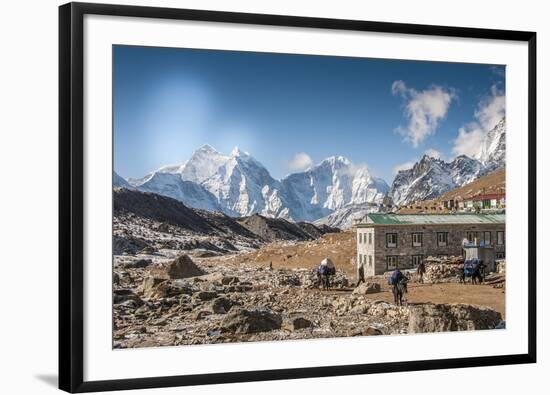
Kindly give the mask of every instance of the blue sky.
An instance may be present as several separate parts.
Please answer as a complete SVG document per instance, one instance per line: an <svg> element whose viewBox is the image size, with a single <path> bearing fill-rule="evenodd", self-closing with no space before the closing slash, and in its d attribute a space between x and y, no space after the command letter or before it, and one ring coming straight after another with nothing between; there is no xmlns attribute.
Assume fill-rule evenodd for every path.
<svg viewBox="0 0 550 395"><path fill-rule="evenodd" d="M427 152L449 159L461 153L472 155L484 133L504 112L504 66L355 58L143 47L114 46L114 168L123 177L140 177L163 165L180 163L189 158L195 149L206 142L227 155L236 145L262 162L276 179L333 155L344 155L355 163L368 165L372 173L391 183L397 167L404 168Z"/></svg>

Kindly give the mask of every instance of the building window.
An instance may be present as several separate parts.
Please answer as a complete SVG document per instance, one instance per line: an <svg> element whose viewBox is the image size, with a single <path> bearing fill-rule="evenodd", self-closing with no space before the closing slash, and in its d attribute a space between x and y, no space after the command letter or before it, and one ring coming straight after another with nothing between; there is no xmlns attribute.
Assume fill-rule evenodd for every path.
<svg viewBox="0 0 550 395"><path fill-rule="evenodd" d="M505 243L504 232L502 231L497 231L497 237L496 244L499 245L504 245Z"/></svg>
<svg viewBox="0 0 550 395"><path fill-rule="evenodd" d="M423 243L423 234L421 233L412 233L412 246L415 247L422 247Z"/></svg>
<svg viewBox="0 0 550 395"><path fill-rule="evenodd" d="M386 247L390 248L394 248L397 247L397 233L387 233L386 236Z"/></svg>
<svg viewBox="0 0 550 395"><path fill-rule="evenodd" d="M489 231L485 231L483 234L483 240L486 246L487 245L491 245L491 232Z"/></svg>
<svg viewBox="0 0 550 395"><path fill-rule="evenodd" d="M372 267L372 255L369 255L368 258L368 263L369 267Z"/></svg>
<svg viewBox="0 0 550 395"><path fill-rule="evenodd" d="M371 244L372 244L372 233L369 233L368 236L368 243Z"/></svg>
<svg viewBox="0 0 550 395"><path fill-rule="evenodd" d="M412 266L414 267L418 267L419 264L422 263L423 259L423 255L413 255L412 258Z"/></svg>
<svg viewBox="0 0 550 395"><path fill-rule="evenodd" d="M397 268L397 263L398 257L396 256L387 256L386 258L386 262L387 270L392 270Z"/></svg>
<svg viewBox="0 0 550 395"><path fill-rule="evenodd" d="M471 231L466 233L466 237L469 243L474 243L478 237L478 233L473 231Z"/></svg>
<svg viewBox="0 0 550 395"><path fill-rule="evenodd" d="M438 247L443 247L447 246L448 240L448 233L446 232L437 232L437 243Z"/></svg>
<svg viewBox="0 0 550 395"><path fill-rule="evenodd" d="M501 252L495 254L495 259L504 259L505 257L505 253Z"/></svg>

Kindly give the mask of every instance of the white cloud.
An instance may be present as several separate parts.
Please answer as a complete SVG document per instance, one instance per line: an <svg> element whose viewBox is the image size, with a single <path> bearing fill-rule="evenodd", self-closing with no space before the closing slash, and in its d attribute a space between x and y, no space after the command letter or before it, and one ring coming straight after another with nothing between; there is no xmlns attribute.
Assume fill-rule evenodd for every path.
<svg viewBox="0 0 550 395"><path fill-rule="evenodd" d="M405 100L404 113L409 121L407 127L399 127L395 130L402 135L406 141L410 142L413 147L417 147L422 141L435 132L440 121L446 116L452 100L456 98L455 90L433 85L427 89L419 92L412 88L408 88L404 82L399 80L393 82L391 90L393 95L399 95Z"/></svg>
<svg viewBox="0 0 550 395"><path fill-rule="evenodd" d="M478 108L474 114L475 121L465 125L459 129L457 138L454 141L453 153L459 155L463 154L473 158L478 158L480 152L480 148L484 141L487 132L494 128L501 119L505 117L505 93L493 84L490 95L482 99L478 105Z"/></svg>
<svg viewBox="0 0 550 395"><path fill-rule="evenodd" d="M443 160L444 158L442 154L442 153L435 149L432 148L425 150L424 154L430 157L437 159L441 159Z"/></svg>
<svg viewBox="0 0 550 395"><path fill-rule="evenodd" d="M485 135L484 131L480 129L478 123L471 123L459 129L458 135L454 142L453 152L458 155L466 155L474 159L477 156L484 139Z"/></svg>
<svg viewBox="0 0 550 395"><path fill-rule="evenodd" d="M411 169L414 166L415 162L416 161L412 160L398 165L393 168L394 175L395 173L396 175L399 171Z"/></svg>
<svg viewBox="0 0 550 395"><path fill-rule="evenodd" d="M475 113L475 117L486 132L494 128L505 115L505 95L503 91L498 89L496 85L491 86L491 94L480 102L478 106L478 109Z"/></svg>
<svg viewBox="0 0 550 395"><path fill-rule="evenodd" d="M287 162L287 166L290 171L293 172L303 171L307 169L313 165L313 162L311 158L308 154L302 152L296 154Z"/></svg>

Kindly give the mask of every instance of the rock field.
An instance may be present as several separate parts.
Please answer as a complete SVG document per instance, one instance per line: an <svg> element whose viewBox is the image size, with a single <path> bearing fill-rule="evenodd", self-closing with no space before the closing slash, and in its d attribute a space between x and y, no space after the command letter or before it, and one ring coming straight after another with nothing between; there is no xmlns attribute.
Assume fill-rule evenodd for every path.
<svg viewBox="0 0 550 395"><path fill-rule="evenodd" d="M318 287L316 276L311 269L274 269L246 263L235 263L235 256L226 259L192 258L180 252L168 250L153 255L139 254L135 256L123 255L115 256L113 277L114 329L113 348L120 348L274 340L323 338L351 336L386 335L455 330L493 329L502 322L501 314L489 308L463 304L422 304L399 307L381 300L372 299L380 289L379 283L363 284L354 290L352 282L344 272L337 271L331 291L321 291Z"/></svg>

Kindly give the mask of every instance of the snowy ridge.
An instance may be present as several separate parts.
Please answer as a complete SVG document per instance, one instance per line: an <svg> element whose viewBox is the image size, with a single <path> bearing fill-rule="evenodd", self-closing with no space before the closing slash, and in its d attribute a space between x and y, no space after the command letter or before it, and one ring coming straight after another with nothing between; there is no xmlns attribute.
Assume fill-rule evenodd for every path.
<svg viewBox="0 0 550 395"><path fill-rule="evenodd" d="M350 228L353 224L353 220L361 218L369 213L378 212L381 210L381 205L374 203L351 203L337 210L325 217L317 220L313 223L316 225L326 225L343 229Z"/></svg>
<svg viewBox="0 0 550 395"><path fill-rule="evenodd" d="M504 117L492 130L488 131L474 159L464 155L457 156L453 161L448 162L425 155L411 169L399 171L394 180L388 194L394 205L405 205L417 201L433 199L453 189L463 186L488 173L505 166L505 139L506 125Z"/></svg>
<svg viewBox="0 0 550 395"><path fill-rule="evenodd" d="M194 152L190 159L179 165L164 166L140 179L130 179L127 184L141 191L152 192L176 199L191 207L200 208L212 211L220 211L233 216L247 216L258 213L267 217L285 218L294 221L312 221L324 217L348 204L365 203L380 204L389 189L385 181L371 176L366 166L356 166L345 157L336 156L325 159L319 164L303 172L290 175L281 180L274 179L263 165L249 154L236 148L228 155L224 155L208 145L204 145Z"/></svg>
<svg viewBox="0 0 550 395"><path fill-rule="evenodd" d="M411 169L399 171L390 188L384 180L372 176L366 166L356 165L343 156L332 156L302 172L291 174L280 180L274 179L263 165L249 154L236 148L228 155L224 155L209 145L204 145L197 149L190 158L179 165L164 166L140 179L125 180L114 173L114 187L133 188L174 198L191 207L214 211L220 211L231 216L249 216L258 213L266 217L283 218L293 221L306 221L341 227L349 227L353 219L365 213L380 210L383 202L402 206L412 202L436 198L444 193L468 183L505 165L505 145L506 123L504 117L493 129L487 132L477 154L472 158L462 155L449 162L425 155Z"/></svg>

